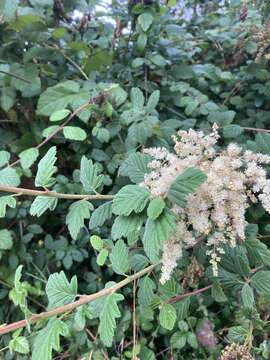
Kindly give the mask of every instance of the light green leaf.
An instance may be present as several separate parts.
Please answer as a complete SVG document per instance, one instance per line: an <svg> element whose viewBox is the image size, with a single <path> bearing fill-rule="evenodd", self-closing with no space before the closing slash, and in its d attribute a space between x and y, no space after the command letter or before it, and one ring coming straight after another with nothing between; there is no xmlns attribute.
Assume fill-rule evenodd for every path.
<svg viewBox="0 0 270 360"><path fill-rule="evenodd" d="M158 218L164 209L166 205L164 201L161 197L157 197L153 199L148 206L147 210L147 214L150 219L154 220Z"/></svg>
<svg viewBox="0 0 270 360"><path fill-rule="evenodd" d="M253 290L248 283L245 283L242 289L241 294L243 305L250 308L254 307L254 294Z"/></svg>
<svg viewBox="0 0 270 360"><path fill-rule="evenodd" d="M80 200L75 202L69 207L69 211L66 217L66 223L68 226L68 228L72 238L75 240L77 237L81 229L84 225L84 220L90 218L90 211L93 210L93 205L89 202L86 200Z"/></svg>
<svg viewBox="0 0 270 360"><path fill-rule="evenodd" d="M82 184L85 191L90 192L97 189L102 183L104 177L103 175L99 175L99 170L97 165L93 164L92 160L88 160L84 155L81 160L80 173L80 180Z"/></svg>
<svg viewBox="0 0 270 360"><path fill-rule="evenodd" d="M150 111L154 110L158 104L160 97L160 92L161 91L157 90L153 92L150 96L147 103L147 110Z"/></svg>
<svg viewBox="0 0 270 360"><path fill-rule="evenodd" d="M120 274L125 274L128 272L129 268L129 256L128 249L126 245L123 240L118 240L112 249L110 256L110 260L112 264L112 267L115 273Z"/></svg>
<svg viewBox="0 0 270 360"><path fill-rule="evenodd" d="M146 32L149 28L151 25L153 21L153 16L149 13L147 13L149 12L141 14L138 18L138 21L143 31Z"/></svg>
<svg viewBox="0 0 270 360"><path fill-rule="evenodd" d="M0 199L0 218L1 218L5 217L6 211L7 206L13 208L17 207L16 206L16 200L13 196L9 195L7 196L1 196Z"/></svg>
<svg viewBox="0 0 270 360"><path fill-rule="evenodd" d="M166 210L162 213L158 219L154 220L148 219L146 223L143 239L144 248L145 252L149 258L153 262L157 262L159 259L159 253L161 248L163 244L175 230L176 226L176 222L175 215L171 212Z"/></svg>
<svg viewBox="0 0 270 360"><path fill-rule="evenodd" d="M250 284L255 288L258 293L265 296L270 297L270 271L265 271L261 270L254 274L251 278Z"/></svg>
<svg viewBox="0 0 270 360"><path fill-rule="evenodd" d="M134 215L136 214L128 216L118 216L115 220L112 227L112 237L114 240L118 239L122 237L127 237L133 233L139 233L142 227L144 219L144 217L140 215Z"/></svg>
<svg viewBox="0 0 270 360"><path fill-rule="evenodd" d="M178 332L174 332L172 336L171 335L170 343L173 349L177 349L179 350L183 348L186 344L187 338L187 334L183 332L177 331Z"/></svg>
<svg viewBox="0 0 270 360"><path fill-rule="evenodd" d="M182 320L186 318L187 317L189 313L190 301L190 297L189 297L182 299L182 300L175 303L175 304L177 315L178 320Z"/></svg>
<svg viewBox="0 0 270 360"><path fill-rule="evenodd" d="M158 54L156 55L155 55L150 59L156 66L161 67L165 67L167 63L165 58L162 56Z"/></svg>
<svg viewBox="0 0 270 360"><path fill-rule="evenodd" d="M30 215L39 217L45 213L48 208L51 212L52 211L56 208L58 201L58 199L57 198L42 196L37 196L31 205L30 210Z"/></svg>
<svg viewBox="0 0 270 360"><path fill-rule="evenodd" d="M39 155L39 153L38 149L34 148L30 148L28 149L23 151L19 154L21 166L24 168L22 169L27 169L31 167L34 162L35 162Z"/></svg>
<svg viewBox="0 0 270 360"><path fill-rule="evenodd" d="M131 93L131 98L132 106L136 108L142 108L144 105L145 100L144 97L143 92L138 88L132 88Z"/></svg>
<svg viewBox="0 0 270 360"><path fill-rule="evenodd" d="M70 113L71 111L67 109L61 109L63 110L58 110L52 113L50 117L50 121L55 122L60 121L67 117Z"/></svg>
<svg viewBox="0 0 270 360"><path fill-rule="evenodd" d="M60 349L60 336L66 336L69 334L69 330L68 325L61 320L56 318L52 318L54 319L50 319L45 328L38 332L37 336L34 338L32 358L31 360L52 360L52 350L59 351Z"/></svg>
<svg viewBox="0 0 270 360"><path fill-rule="evenodd" d="M99 266L103 266L104 265L109 254L108 250L105 248L103 248L99 253L97 257L97 263Z"/></svg>
<svg viewBox="0 0 270 360"><path fill-rule="evenodd" d="M147 35L143 33L142 33L138 36L137 43L137 47L140 52L141 52L145 49L147 42ZM133 61L132 64L133 68L134 66ZM138 59L134 59L137 60L142 58L136 58Z"/></svg>
<svg viewBox="0 0 270 360"><path fill-rule="evenodd" d="M70 126L65 126L63 130L63 133L66 139L74 140L79 141L83 141L86 139L87 135L85 131L85 130L82 129L78 127Z"/></svg>
<svg viewBox="0 0 270 360"><path fill-rule="evenodd" d="M51 126L50 126L46 128L42 131L42 136L46 138L52 134L58 127L57 125L53 125Z"/></svg>
<svg viewBox="0 0 270 360"><path fill-rule="evenodd" d="M54 165L57 159L56 156L56 148L57 147L53 146L47 152L44 156L39 162L38 164L38 168L35 180L35 186L39 187L43 187L46 188L52 186L55 182L55 178L54 180L53 176L57 170L57 169Z"/></svg>
<svg viewBox="0 0 270 360"><path fill-rule="evenodd" d="M185 206L186 200L187 195L193 193L202 183L206 181L207 177L200 169L196 168L189 168L178 176L175 181L171 185L168 194L168 199L173 203L183 207Z"/></svg>
<svg viewBox="0 0 270 360"><path fill-rule="evenodd" d="M115 214L119 215L123 215L127 216L130 215L132 211L138 213L142 212L146 205L149 200L150 192L146 189L142 187L135 185L126 185L117 193L113 200L112 210Z"/></svg>
<svg viewBox="0 0 270 360"><path fill-rule="evenodd" d="M132 182L137 183L137 184L143 181L144 179L144 175L148 173L149 173L150 170L147 165L151 160L151 156L147 154L137 153L133 153L125 160L120 169L121 174L130 178Z"/></svg>
<svg viewBox="0 0 270 360"><path fill-rule="evenodd" d="M95 250L100 251L103 247L104 243L102 239L98 236L96 235L94 235L90 237L90 242L92 246Z"/></svg>
<svg viewBox="0 0 270 360"><path fill-rule="evenodd" d="M50 309L54 308L73 302L76 298L78 287L77 281L77 277L74 275L69 283L67 279L65 274L62 270L60 273L55 273L49 276L48 281L46 285L46 292L49 302L48 306Z"/></svg>
<svg viewBox="0 0 270 360"><path fill-rule="evenodd" d="M175 308L171 305L169 304L165 304L161 309L159 315L159 319L160 325L164 328L168 330L172 330L174 327L177 317Z"/></svg>
<svg viewBox="0 0 270 360"><path fill-rule="evenodd" d="M111 201L103 204L93 211L93 212L90 219L89 226L90 229L94 229L94 228L102 226L105 222L107 220L111 218L112 214L112 203Z"/></svg>
<svg viewBox="0 0 270 360"><path fill-rule="evenodd" d="M10 153L6 151L2 150L1 152L0 150L0 167L4 166L5 165L9 162L10 158Z"/></svg>
<svg viewBox="0 0 270 360"><path fill-rule="evenodd" d="M25 337L21 336L18 336L11 340L10 339L9 345L8 345L11 352L16 352L21 354L25 354L29 353L30 349L28 341Z"/></svg>
<svg viewBox="0 0 270 360"><path fill-rule="evenodd" d="M0 250L8 250L12 248L13 244L12 236L10 231L6 229L2 229L4 230L0 230Z"/></svg>
<svg viewBox="0 0 270 360"><path fill-rule="evenodd" d="M20 183L20 178L15 169L11 167L7 167L1 170L0 171L0 184L2 185L13 186L17 187Z"/></svg>
<svg viewBox="0 0 270 360"><path fill-rule="evenodd" d="M105 346L110 347L112 346L112 344L114 333L116 326L116 319L120 317L121 315L117 304L118 302L123 300L124 298L122 294L121 294L114 293L106 297L102 310L99 317L100 318L100 322L98 330L98 332L100 335L101 340Z"/></svg>

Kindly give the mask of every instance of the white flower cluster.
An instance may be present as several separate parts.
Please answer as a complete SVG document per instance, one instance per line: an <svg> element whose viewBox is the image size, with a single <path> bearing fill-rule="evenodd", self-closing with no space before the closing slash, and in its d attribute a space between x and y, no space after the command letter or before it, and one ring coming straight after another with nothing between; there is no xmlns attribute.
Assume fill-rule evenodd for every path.
<svg viewBox="0 0 270 360"><path fill-rule="evenodd" d="M214 275L217 275L219 261L223 252L222 245L227 244L234 247L237 241L245 239L245 228L246 224L245 213L248 206L252 203L259 201L266 210L270 213L270 180L266 178L267 173L261 166L265 164L270 164L270 156L261 153L257 154L250 151L243 151L237 144L231 144L224 150L219 152L214 148L219 137L216 124L211 133L207 136L201 131L179 131L178 136L174 138L175 145L174 147L175 153L170 153L166 148L152 148L143 150L154 158L148 166L153 170L145 176L144 181L141 185L149 189L153 197L161 196L165 198L173 181L185 170L190 167L196 167L202 170L207 176L207 180L198 188L196 192L188 196L185 209L174 205L173 210L177 216L177 231L165 244L163 250L163 262L161 282L167 281L181 256L182 248L194 246L202 237L206 237L209 248L207 253L210 257Z"/></svg>

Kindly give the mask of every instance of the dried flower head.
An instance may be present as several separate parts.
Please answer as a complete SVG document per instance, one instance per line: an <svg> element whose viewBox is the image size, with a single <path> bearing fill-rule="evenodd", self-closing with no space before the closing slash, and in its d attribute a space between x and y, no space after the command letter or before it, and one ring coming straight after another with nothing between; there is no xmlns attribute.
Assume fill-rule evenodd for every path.
<svg viewBox="0 0 270 360"><path fill-rule="evenodd" d="M179 131L177 136L173 137L175 144L174 148L175 154L164 148L152 148L144 150L154 158L148 167L153 171L145 175L144 181L141 185L148 188L151 193L152 197L166 197L171 185L175 180L177 176L190 167L197 167L207 175L207 180L198 188L196 192L188 196L186 204L184 208L175 205L171 210L176 214L177 220L176 232L164 245L162 262L163 262L161 282L168 280L182 253L182 248L192 247L203 237L207 239L208 250L207 254L211 257L210 261L215 277L218 272L218 265L224 252L223 245L228 244L233 247L239 240L243 241L245 237L245 227L247 223L245 219L245 212L251 203L259 201L266 210L270 213L270 180L266 178L267 173L261 165L270 164L270 156L249 151L243 151L237 144L231 144L219 153L215 147L219 137L216 124L211 133L206 135L201 131L190 130L186 131Z"/></svg>
<svg viewBox="0 0 270 360"><path fill-rule="evenodd" d="M254 358L250 353L248 349L245 345L233 344L231 344L227 346L226 347L222 352L220 357L219 360L254 360Z"/></svg>

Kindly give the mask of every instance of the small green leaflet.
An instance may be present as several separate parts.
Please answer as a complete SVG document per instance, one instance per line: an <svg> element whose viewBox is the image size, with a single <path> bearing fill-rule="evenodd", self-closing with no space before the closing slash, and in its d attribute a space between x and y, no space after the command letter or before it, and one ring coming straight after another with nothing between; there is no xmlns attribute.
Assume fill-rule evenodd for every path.
<svg viewBox="0 0 270 360"><path fill-rule="evenodd" d="M127 158L121 166L120 171L121 175L126 176L130 178L132 182L137 184L141 182L143 182L145 174L149 173L150 170L147 165L151 160L151 156L147 154L137 153L133 153Z"/></svg>
<svg viewBox="0 0 270 360"><path fill-rule="evenodd" d="M160 92L161 91L157 90L153 92L150 96L147 103L147 110L150 111L154 110L158 104L160 97Z"/></svg>
<svg viewBox="0 0 270 360"><path fill-rule="evenodd" d="M61 109L63 110L58 110L52 113L49 119L51 120L49 121L55 122L60 121L62 120L70 114L70 110L66 109Z"/></svg>
<svg viewBox="0 0 270 360"><path fill-rule="evenodd" d="M48 306L50 309L58 307L72 302L75 300L77 293L77 277L74 275L69 283L64 272L62 271L59 273L55 273L50 276L46 285L46 292L49 302Z"/></svg>
<svg viewBox="0 0 270 360"><path fill-rule="evenodd" d="M42 196L37 196L31 205L30 210L30 215L39 217L47 211L48 209L52 211L56 208L58 200L57 198Z"/></svg>
<svg viewBox="0 0 270 360"><path fill-rule="evenodd" d="M7 206L11 208L15 208L16 206L16 199L12 196L8 195L6 196L1 196L0 199L0 218L1 218L5 217L6 211Z"/></svg>
<svg viewBox="0 0 270 360"><path fill-rule="evenodd" d="M149 13L147 13L149 12L141 14L138 18L138 21L143 31L146 32L149 28L151 25L153 21L153 16Z"/></svg>
<svg viewBox="0 0 270 360"><path fill-rule="evenodd" d="M94 228L102 226L105 222L107 220L111 218L112 214L112 202L110 201L111 202L106 202L93 211L93 212L90 219L89 226L90 229L94 229Z"/></svg>
<svg viewBox="0 0 270 360"><path fill-rule="evenodd" d="M16 352L21 354L25 354L29 353L30 349L28 341L25 337L16 335L18 336L13 336L13 337L12 341L11 339L8 345L11 352Z"/></svg>
<svg viewBox="0 0 270 360"><path fill-rule="evenodd" d="M42 131L42 136L46 138L55 131L58 127L57 125L53 125L51 126L50 126L46 128Z"/></svg>
<svg viewBox="0 0 270 360"><path fill-rule="evenodd" d="M99 169L97 165L93 164L92 160L88 160L84 155L81 160L80 173L80 180L82 184L85 191L90 192L94 191L95 190L102 184L104 176L103 175L99 175Z"/></svg>
<svg viewBox="0 0 270 360"><path fill-rule="evenodd" d="M126 245L123 240L118 240L114 246L113 247L109 257L112 264L112 267L115 273L120 274L126 274L128 271L130 266L129 263L129 256L128 249Z"/></svg>
<svg viewBox="0 0 270 360"><path fill-rule="evenodd" d="M99 253L97 257L97 263L99 266L103 266L104 265L109 254L108 250L105 248L103 248Z"/></svg>
<svg viewBox="0 0 270 360"><path fill-rule="evenodd" d="M52 350L59 351L60 349L60 336L67 336L69 333L69 329L67 324L56 318L54 318L49 320L45 328L38 332L38 333L34 340L33 347L32 360L52 360Z"/></svg>
<svg viewBox="0 0 270 360"><path fill-rule="evenodd" d="M0 250L8 250L12 248L13 244L12 236L10 231L6 229L2 229L4 230L0 230Z"/></svg>
<svg viewBox="0 0 270 360"><path fill-rule="evenodd" d="M159 321L162 327L168 330L172 330L174 327L177 317L175 308L171 305L169 304L165 304L161 309L159 315Z"/></svg>
<svg viewBox="0 0 270 360"><path fill-rule="evenodd" d="M145 216L133 214L135 215L125 216L118 216L115 220L112 227L112 237L114 240L118 239L122 237L128 237L128 236L136 233L137 235L141 229L144 221L144 217Z"/></svg>
<svg viewBox="0 0 270 360"><path fill-rule="evenodd" d="M0 151L0 167L1 167L8 163L10 159L10 153L4 150Z"/></svg>
<svg viewBox="0 0 270 360"><path fill-rule="evenodd" d="M251 286L253 286L260 295L263 295L267 297L270 297L270 271L259 271L253 275L250 282Z"/></svg>
<svg viewBox="0 0 270 360"><path fill-rule="evenodd" d="M10 290L9 296L15 305L15 306L19 306L21 310L25 313L25 315L29 314L26 301L27 293L26 287L23 282L21 282L22 271L23 265L19 265L16 270L14 278L14 288Z"/></svg>
<svg viewBox="0 0 270 360"><path fill-rule="evenodd" d="M162 246L163 242L167 240L171 234L175 231L176 223L176 219L174 214L168 210L165 210L158 219L154 220L148 219L146 223L143 239L144 248L145 252L149 258L153 262L157 262L159 259L159 252Z"/></svg>
<svg viewBox="0 0 270 360"><path fill-rule="evenodd" d="M127 216L131 214L132 211L138 213L142 212L146 205L149 200L150 192L146 189L142 187L135 185L127 185L120 189L120 191L116 195L113 201L112 212L118 215L123 215Z"/></svg>
<svg viewBox="0 0 270 360"><path fill-rule="evenodd" d="M39 187L43 187L46 188L52 186L55 182L55 178L54 180L53 176L57 170L57 169L54 165L57 159L56 156L56 148L57 147L53 146L47 152L44 156L39 162L38 164L38 168L35 180L35 186Z"/></svg>
<svg viewBox="0 0 270 360"><path fill-rule="evenodd" d="M161 197L157 197L152 200L151 201L147 209L147 214L149 218L153 220L157 219L162 212L166 205L164 201Z"/></svg>
<svg viewBox="0 0 270 360"><path fill-rule="evenodd" d="M116 326L116 318L119 318L121 315L117 304L118 302L123 300L124 298L122 294L120 294L114 293L106 297L102 310L99 317L100 318L100 322L98 330L98 332L100 335L101 340L106 347L111 347Z"/></svg>
<svg viewBox="0 0 270 360"><path fill-rule="evenodd" d="M171 185L168 194L168 198L171 202L176 204L181 207L185 207L186 199L187 195L193 193L202 183L206 181L207 177L200 169L196 168L187 168L183 173L179 175L176 179Z"/></svg>
<svg viewBox="0 0 270 360"><path fill-rule="evenodd" d="M70 140L83 141L86 139L87 135L85 131L79 127L71 126L65 126L63 130L63 133L65 138Z"/></svg>
<svg viewBox="0 0 270 360"><path fill-rule="evenodd" d="M144 97L143 92L138 88L132 88L130 96L131 96L131 98L132 106L136 108L142 108L144 105L145 100Z"/></svg>
<svg viewBox="0 0 270 360"><path fill-rule="evenodd" d="M90 218L90 211L93 210L93 205L89 202L86 200L80 200L75 202L69 207L69 211L66 217L66 223L68 226L69 231L73 239L76 239L81 229L84 225L84 220Z"/></svg>
<svg viewBox="0 0 270 360"><path fill-rule="evenodd" d="M15 169L10 167L3 168L5 169L0 170L0 184L4 185L13 186L18 186L20 183L20 178Z"/></svg>
<svg viewBox="0 0 270 360"><path fill-rule="evenodd" d="M103 247L104 243L102 239L98 236L96 235L94 235L90 237L90 242L92 246L95 250L100 251Z"/></svg>
<svg viewBox="0 0 270 360"><path fill-rule="evenodd" d="M20 160L21 165L23 169L27 169L31 167L34 162L35 162L39 155L39 153L38 149L34 148L30 148L28 149L23 151L19 154Z"/></svg>

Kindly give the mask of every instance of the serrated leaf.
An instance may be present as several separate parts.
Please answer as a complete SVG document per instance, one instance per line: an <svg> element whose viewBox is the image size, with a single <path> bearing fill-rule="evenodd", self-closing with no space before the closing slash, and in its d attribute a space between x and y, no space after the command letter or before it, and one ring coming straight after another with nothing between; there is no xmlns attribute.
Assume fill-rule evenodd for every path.
<svg viewBox="0 0 270 360"><path fill-rule="evenodd" d="M103 175L99 175L99 170L96 164L93 164L92 160L88 160L84 155L81 160L80 173L80 180L82 184L85 191L89 192L93 191L99 187L102 183L103 179Z"/></svg>
<svg viewBox="0 0 270 360"><path fill-rule="evenodd" d="M172 278L169 280L164 284L160 284L159 289L160 293L162 294L162 298L163 300L167 300L179 294L181 294L182 290L177 282Z"/></svg>
<svg viewBox="0 0 270 360"><path fill-rule="evenodd" d="M132 106L136 108L143 108L145 100L144 97L143 92L138 88L132 88L131 93L131 98Z"/></svg>
<svg viewBox="0 0 270 360"><path fill-rule="evenodd" d="M160 97L160 92L161 91L157 90L153 92L150 96L147 103L147 110L150 111L154 110L158 104Z"/></svg>
<svg viewBox="0 0 270 360"><path fill-rule="evenodd" d="M97 263L99 266L103 266L104 265L109 254L108 250L105 248L103 248L99 253L97 257Z"/></svg>
<svg viewBox="0 0 270 360"><path fill-rule="evenodd" d="M131 181L137 184L141 182L143 182L145 174L149 173L150 170L147 165L151 160L151 156L147 154L138 153L134 153L129 156L127 160L125 160L120 169L121 173L122 174L129 177Z"/></svg>
<svg viewBox="0 0 270 360"><path fill-rule="evenodd" d="M115 220L112 227L112 237L114 240L118 239L122 237L127 237L131 234L138 234L143 224L144 218L142 215L134 215L136 214L128 216L118 216Z"/></svg>
<svg viewBox="0 0 270 360"><path fill-rule="evenodd" d="M115 273L120 274L125 274L128 272L129 268L129 254L128 249L126 245L123 240L118 240L114 246L113 247L109 257L112 264L112 267Z"/></svg>
<svg viewBox="0 0 270 360"><path fill-rule="evenodd" d="M164 328L168 330L172 330L175 324L176 320L177 317L175 308L171 305L169 304L165 304L161 309L159 315L159 319L160 325Z"/></svg>
<svg viewBox="0 0 270 360"><path fill-rule="evenodd" d="M24 168L22 169L27 169L31 167L34 162L35 162L39 155L39 153L38 149L34 148L30 148L28 149L23 151L19 154L21 166Z"/></svg>
<svg viewBox="0 0 270 360"><path fill-rule="evenodd" d="M13 196L9 195L5 196L1 196L0 199L0 218L6 217L5 216L7 207L14 208L16 207L16 200Z"/></svg>
<svg viewBox="0 0 270 360"><path fill-rule="evenodd" d="M247 307L251 308L254 307L254 294L253 290L250 286L250 285L246 283L243 287L241 291L241 295L242 301L244 306Z"/></svg>
<svg viewBox="0 0 270 360"><path fill-rule="evenodd" d="M111 218L112 214L112 203L111 201L103 204L93 211L93 212L90 218L89 227L91 229L102 226L105 222L107 220Z"/></svg>
<svg viewBox="0 0 270 360"><path fill-rule="evenodd" d="M93 205L89 202L86 200L80 200L75 202L69 207L69 211L66 217L66 223L68 226L68 228L72 238L75 240L77 237L81 229L84 225L84 220L90 218L90 211L93 210Z"/></svg>
<svg viewBox="0 0 270 360"><path fill-rule="evenodd" d="M138 21L143 31L146 32L149 28L151 25L153 21L153 16L149 13L147 13L149 12L141 14L138 18Z"/></svg>
<svg viewBox="0 0 270 360"><path fill-rule="evenodd" d="M25 337L21 336L17 336L9 342L9 348L11 352L16 352L21 354L25 354L29 353L30 349L28 341Z"/></svg>
<svg viewBox="0 0 270 360"><path fill-rule="evenodd" d="M102 310L99 317L100 323L98 328L98 332L100 336L101 340L105 346L110 347L112 346L113 337L116 326L116 319L121 316L118 306L118 302L123 300L124 298L122 294L114 293L106 297Z"/></svg>
<svg viewBox="0 0 270 360"><path fill-rule="evenodd" d="M154 282L147 276L146 276L140 281L139 285L138 296L138 300L139 304L143 307L145 307L149 306L154 297L154 291L156 288L156 286Z"/></svg>
<svg viewBox="0 0 270 360"><path fill-rule="evenodd" d="M0 230L0 250L8 250L12 248L13 244L12 236L10 231L6 229L2 229L4 230Z"/></svg>
<svg viewBox="0 0 270 360"><path fill-rule="evenodd" d="M147 214L149 218L153 220L157 219L164 209L166 204L165 204L164 200L160 197L157 197L153 199L148 206L147 210Z"/></svg>
<svg viewBox="0 0 270 360"><path fill-rule="evenodd" d="M67 279L65 274L62 270L60 273L55 273L49 276L48 281L46 285L46 292L49 302L48 306L50 309L58 307L72 302L75 300L77 293L77 277L74 275L69 283Z"/></svg>
<svg viewBox="0 0 270 360"><path fill-rule="evenodd" d="M270 267L270 251L266 245L262 242L257 239L249 238L251 239L246 240L245 244L247 248L249 255L251 255L256 258L257 262L260 263L262 262L264 265Z"/></svg>
<svg viewBox="0 0 270 360"><path fill-rule="evenodd" d="M44 156L39 162L38 164L38 168L35 180L35 186L39 187L43 187L46 188L52 186L55 182L55 178L54 180L53 176L57 170L57 169L54 165L57 159L56 156L56 148L57 147L53 146L47 152Z"/></svg>
<svg viewBox="0 0 270 360"><path fill-rule="evenodd" d="M58 110L52 113L50 117L50 121L54 122L63 120L66 117L70 114L70 110L66 109L61 109L63 110Z"/></svg>
<svg viewBox="0 0 270 360"><path fill-rule="evenodd" d="M48 208L51 212L52 211L56 208L58 201L58 199L57 198L42 196L37 196L31 205L30 210L30 215L39 217L45 213Z"/></svg>
<svg viewBox="0 0 270 360"><path fill-rule="evenodd" d="M154 220L148 219L146 223L143 239L144 248L145 252L149 258L153 262L157 262L159 259L159 253L161 248L163 244L175 230L176 226L176 219L174 214L167 210L162 213L158 219Z"/></svg>
<svg viewBox="0 0 270 360"><path fill-rule="evenodd" d="M175 304L177 315L178 320L182 320L186 318L188 316L190 304L190 297L189 297L182 299L182 300L175 303Z"/></svg>
<svg viewBox="0 0 270 360"><path fill-rule="evenodd" d="M20 183L20 178L15 169L10 167L3 168L5 169L0 170L0 184L3 185L14 186L18 186Z"/></svg>
<svg viewBox="0 0 270 360"><path fill-rule="evenodd" d="M171 185L168 194L168 199L179 206L184 207L186 203L186 196L194 192L202 183L206 181L207 177L204 172L197 168L187 168L183 173L179 175L176 179Z"/></svg>
<svg viewBox="0 0 270 360"><path fill-rule="evenodd" d="M211 295L215 301L220 302L224 302L228 299L227 298L222 288L218 279L216 278L217 279L213 279L213 282L211 290Z"/></svg>
<svg viewBox="0 0 270 360"><path fill-rule="evenodd" d="M248 327L244 326L234 326L229 329L228 336L229 341L233 343L244 343L249 333L249 331Z"/></svg>
<svg viewBox="0 0 270 360"><path fill-rule="evenodd" d="M269 297L270 297L270 271L265 271L261 270L254 274L251 278L250 284L254 287L259 294L262 295Z"/></svg>
<svg viewBox="0 0 270 360"><path fill-rule="evenodd" d="M270 134L262 132L257 134L255 139L257 147L257 151L266 154L270 154Z"/></svg>
<svg viewBox="0 0 270 360"><path fill-rule="evenodd" d="M131 254L130 261L130 263L132 270L136 271L136 272L141 270L145 268L149 263L149 261L147 257L141 254L137 253L133 254Z"/></svg>
<svg viewBox="0 0 270 360"><path fill-rule="evenodd" d="M242 134L243 130L243 128L238 125L232 124L228 125L223 128L223 134L224 138L236 138Z"/></svg>
<svg viewBox="0 0 270 360"><path fill-rule="evenodd" d="M141 213L149 201L150 193L147 189L134 185L126 185L117 193L113 200L112 210L114 214L129 216L133 210L136 213Z"/></svg>
<svg viewBox="0 0 270 360"><path fill-rule="evenodd" d="M71 126L65 126L63 130L63 133L65 138L70 140L83 141L86 139L87 135L85 131L79 127Z"/></svg>
<svg viewBox="0 0 270 360"><path fill-rule="evenodd" d="M38 333L34 340L33 347L32 360L52 360L52 354L53 350L58 351L60 350L60 336L67 336L69 332L68 325L63 322L64 321L54 318L49 320L45 328L38 332Z"/></svg>
<svg viewBox="0 0 270 360"><path fill-rule="evenodd" d="M10 153L4 150L3 150L1 151L0 152L0 167L4 166L5 165L9 162L10 158Z"/></svg>

